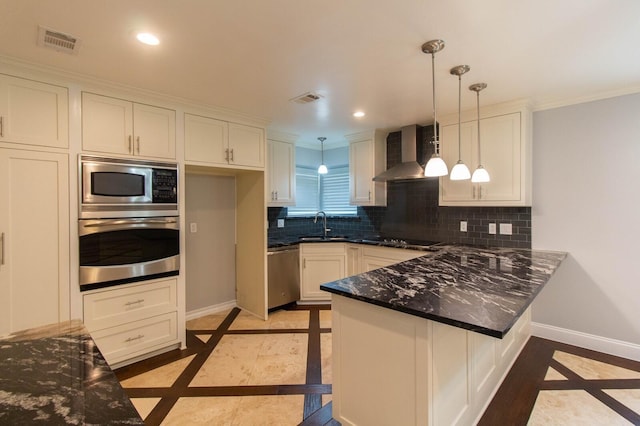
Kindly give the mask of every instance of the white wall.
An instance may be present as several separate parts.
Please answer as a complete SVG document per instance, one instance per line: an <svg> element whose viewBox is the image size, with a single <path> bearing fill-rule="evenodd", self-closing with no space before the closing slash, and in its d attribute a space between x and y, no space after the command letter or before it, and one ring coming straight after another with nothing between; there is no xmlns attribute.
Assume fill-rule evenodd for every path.
<svg viewBox="0 0 640 426"><path fill-rule="evenodd" d="M187 174L185 181L186 256L186 310L187 314L200 310L204 310L235 301L235 287L236 283L235 268L235 177ZM197 223L197 233L190 233L190 223Z"/></svg>
<svg viewBox="0 0 640 426"><path fill-rule="evenodd" d="M640 270L639 266L640 215L640 93L534 113L532 241L533 248L567 251L570 255L534 303L533 321L539 324L539 335L633 358L640 358Z"/></svg>

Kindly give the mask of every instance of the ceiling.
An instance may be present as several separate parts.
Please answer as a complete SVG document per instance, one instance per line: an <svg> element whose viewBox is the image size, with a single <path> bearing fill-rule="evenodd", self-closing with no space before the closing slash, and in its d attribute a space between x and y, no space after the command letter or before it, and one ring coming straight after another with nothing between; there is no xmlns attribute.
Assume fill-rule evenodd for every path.
<svg viewBox="0 0 640 426"><path fill-rule="evenodd" d="M457 112L457 77L448 74L451 67L467 63L472 70L463 76L462 109L475 108L475 94L465 89L472 83L487 82L488 88L481 93L482 105L528 97L537 105L553 105L640 91L640 3L636 0L213 0L0 0L0 55L225 108L270 120L269 129L298 134L302 143L316 143L317 136L327 136L326 146L344 142L344 135L375 128L397 128L410 124L432 123L431 57L420 50L425 41L437 38L445 40L446 48L436 55L437 114ZM79 37L81 44L77 55L61 53L36 45L38 25ZM137 43L134 34L142 30L157 34L162 43L154 47ZM297 104L289 100L308 91L319 93L323 98L311 104ZM365 117L357 120L351 114L358 109L367 112Z"/></svg>

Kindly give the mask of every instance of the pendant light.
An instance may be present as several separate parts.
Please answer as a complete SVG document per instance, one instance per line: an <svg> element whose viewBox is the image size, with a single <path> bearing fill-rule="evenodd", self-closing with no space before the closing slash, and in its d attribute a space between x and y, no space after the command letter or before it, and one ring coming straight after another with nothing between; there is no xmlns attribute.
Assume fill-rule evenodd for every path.
<svg viewBox="0 0 640 426"><path fill-rule="evenodd" d="M445 44L443 40L432 40L422 44L422 52L431 54L432 60L433 109L434 125L434 135L431 143L434 144L434 153L426 164L424 174L427 177L433 177L444 176L448 174L448 169L446 164L440 156L438 133L438 128L436 108L435 72L435 54L444 48Z"/></svg>
<svg viewBox="0 0 640 426"><path fill-rule="evenodd" d="M477 98L477 132L478 154L478 166L471 177L471 181L475 183L482 183L490 181L490 177L488 171L482 166L481 155L480 128L480 104L479 99L480 91L487 87L487 83L477 83L470 86L469 85L469 89L476 92Z"/></svg>
<svg viewBox="0 0 640 426"><path fill-rule="evenodd" d="M458 135L459 157L458 161L451 170L450 179L453 180L465 180L470 179L471 175L468 168L461 159L461 76L470 70L469 65L460 65L452 68L449 72L453 75L457 75L459 80L458 125Z"/></svg>
<svg viewBox="0 0 640 426"><path fill-rule="evenodd" d="M328 169L326 165L324 163L324 151L323 144L326 139L326 137L318 137L319 142L320 140L321 146L321 164L318 168L318 174L326 174L328 173Z"/></svg>

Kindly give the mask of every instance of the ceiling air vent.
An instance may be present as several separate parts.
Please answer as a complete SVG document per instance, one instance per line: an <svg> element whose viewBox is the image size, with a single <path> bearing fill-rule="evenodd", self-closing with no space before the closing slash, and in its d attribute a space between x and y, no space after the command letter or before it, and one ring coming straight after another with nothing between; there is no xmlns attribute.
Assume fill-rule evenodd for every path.
<svg viewBox="0 0 640 426"><path fill-rule="evenodd" d="M46 28L39 25L38 40L38 45L53 49L57 51L72 54L77 53L79 46L79 41L76 37Z"/></svg>
<svg viewBox="0 0 640 426"><path fill-rule="evenodd" d="M295 97L289 100L297 103L304 104L310 103L319 100L322 96L318 94L310 92L308 92L296 97Z"/></svg>

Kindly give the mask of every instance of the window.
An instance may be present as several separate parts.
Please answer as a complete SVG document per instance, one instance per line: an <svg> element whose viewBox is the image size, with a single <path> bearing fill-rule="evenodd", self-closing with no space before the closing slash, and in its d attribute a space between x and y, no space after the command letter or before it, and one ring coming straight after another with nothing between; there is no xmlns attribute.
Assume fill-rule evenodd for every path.
<svg viewBox="0 0 640 426"><path fill-rule="evenodd" d="M318 175L316 169L297 167L296 172L296 206L288 208L288 216L310 216L314 215L321 210L330 216L355 216L357 213L357 207L349 205L349 168L347 166L341 167L331 168L328 174L324 175Z"/></svg>

